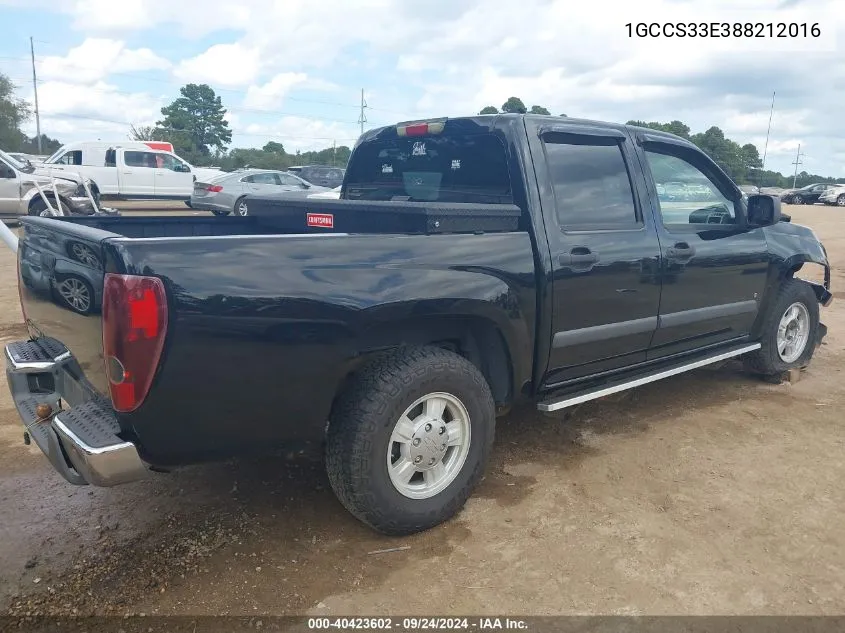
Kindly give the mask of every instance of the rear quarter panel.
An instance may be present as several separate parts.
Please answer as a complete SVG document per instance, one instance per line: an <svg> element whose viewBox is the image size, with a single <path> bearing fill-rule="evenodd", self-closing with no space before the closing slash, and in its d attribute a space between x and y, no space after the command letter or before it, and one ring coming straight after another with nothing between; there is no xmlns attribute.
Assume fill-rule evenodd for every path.
<svg viewBox="0 0 845 633"><path fill-rule="evenodd" d="M160 276L166 283L170 308L168 334L160 370L144 405L123 421L141 441L150 460L162 464L187 460L186 449L194 459L291 439L321 440L334 396L343 380L360 362L388 346L414 342L410 325L442 318L480 318L495 324L512 355L515 392L530 378L533 357L536 285L532 244L527 232L475 235L338 235L110 241L117 261L125 262L127 273Z"/></svg>

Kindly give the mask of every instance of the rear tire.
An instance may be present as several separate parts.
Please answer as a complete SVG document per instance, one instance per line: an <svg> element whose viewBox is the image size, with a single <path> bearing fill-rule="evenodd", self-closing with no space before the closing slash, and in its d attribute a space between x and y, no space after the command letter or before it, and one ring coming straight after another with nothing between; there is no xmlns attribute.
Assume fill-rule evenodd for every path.
<svg viewBox="0 0 845 633"><path fill-rule="evenodd" d="M768 376L780 374L790 369L807 367L815 351L819 321L819 308L817 299L811 287L805 282L795 279L789 279L783 283L774 302L764 320L760 342L760 349L744 357L745 368L752 372Z"/></svg>
<svg viewBox="0 0 845 633"><path fill-rule="evenodd" d="M228 211L212 210L213 215L217 216L222 217L230 215L230 212Z"/></svg>
<svg viewBox="0 0 845 633"><path fill-rule="evenodd" d="M836 201L837 206L845 207L845 194L840 194L842 195L839 195Z"/></svg>
<svg viewBox="0 0 845 633"><path fill-rule="evenodd" d="M353 515L379 532L389 535L407 535L428 529L449 519L461 509L482 475L490 454L494 436L495 414L493 398L487 382L476 367L459 355L434 347L398 349L369 364L355 374L333 407L326 442L326 464L331 485L340 501Z"/></svg>
<svg viewBox="0 0 845 633"><path fill-rule="evenodd" d="M802 196L800 195L795 195L792 200L792 203L796 205L802 205L804 204L804 200Z"/></svg>
<svg viewBox="0 0 845 633"><path fill-rule="evenodd" d="M192 209L193 208L191 203L190 200L185 200L187 201L184 201L185 206Z"/></svg>

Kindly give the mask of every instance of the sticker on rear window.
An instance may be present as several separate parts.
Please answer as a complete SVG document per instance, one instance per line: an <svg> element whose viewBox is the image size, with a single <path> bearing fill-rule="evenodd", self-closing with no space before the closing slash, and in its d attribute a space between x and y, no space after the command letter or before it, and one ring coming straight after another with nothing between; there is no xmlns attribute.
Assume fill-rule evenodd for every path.
<svg viewBox="0 0 845 633"><path fill-rule="evenodd" d="M451 162L451 169L454 170L459 170L461 167L461 163L460 159L453 159Z"/></svg>
<svg viewBox="0 0 845 633"><path fill-rule="evenodd" d="M393 168L391 164L383 164L381 170L382 174L392 174L393 172Z"/></svg>
<svg viewBox="0 0 845 633"><path fill-rule="evenodd" d="M311 227L328 228L333 228L333 214L307 213L307 226Z"/></svg>
<svg viewBox="0 0 845 633"><path fill-rule="evenodd" d="M413 156L426 156L426 146L424 142L418 141L413 144L412 153Z"/></svg>

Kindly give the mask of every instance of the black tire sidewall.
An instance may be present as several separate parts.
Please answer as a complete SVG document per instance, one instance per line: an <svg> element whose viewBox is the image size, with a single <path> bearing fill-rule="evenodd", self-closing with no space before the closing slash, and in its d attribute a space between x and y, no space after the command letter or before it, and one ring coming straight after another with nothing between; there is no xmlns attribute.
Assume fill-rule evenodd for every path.
<svg viewBox="0 0 845 633"><path fill-rule="evenodd" d="M326 449L329 478L340 501L356 517L382 533L390 535L406 535L433 527L449 519L459 511L482 476L491 451L495 432L495 406L488 384L478 369L463 357L443 349L425 347L403 350L373 362L359 372L340 397L329 424ZM408 407L421 397L436 392L447 393L460 401L469 413L470 433L470 448L460 471L452 482L438 494L428 499L414 499L404 496L393 486L388 473L388 448L395 425Z"/></svg>
<svg viewBox="0 0 845 633"><path fill-rule="evenodd" d="M768 370L772 372L781 372L796 368L805 367L813 356L818 333L819 317L819 305L814 293L808 283L793 279L786 282L771 309L771 314L763 334L761 351ZM787 308L797 302L803 303L807 309L810 317L810 329L807 342L801 356L795 362L787 363L782 360L777 349L777 333L779 324Z"/></svg>
<svg viewBox="0 0 845 633"><path fill-rule="evenodd" d="M423 521L459 500L463 491L474 483L477 478L479 468L486 460L493 433L493 425L486 421L494 415L478 392L476 384L465 373L442 372L452 374L447 376L436 375L423 381L397 396L395 403L380 422L377 437L373 438L373 452L369 467L371 491L378 503L392 506L409 522ZM470 448L460 472L447 488L429 499L412 499L400 494L390 480L387 467L387 453L392 433L396 423L407 408L419 398L434 392L448 393L459 400L467 410L470 420Z"/></svg>

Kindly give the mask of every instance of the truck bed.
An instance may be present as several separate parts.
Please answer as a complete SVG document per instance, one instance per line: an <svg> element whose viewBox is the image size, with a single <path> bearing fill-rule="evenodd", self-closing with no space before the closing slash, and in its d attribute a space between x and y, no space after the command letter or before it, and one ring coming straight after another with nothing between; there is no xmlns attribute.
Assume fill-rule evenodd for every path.
<svg viewBox="0 0 845 633"><path fill-rule="evenodd" d="M154 216L150 217L66 217L59 220L129 238L145 238L337 233L410 234L481 233L516 231L519 226L521 210L513 205L489 204L419 203L402 201L376 202L287 198L283 196L250 197L250 217L181 216L177 217Z"/></svg>

